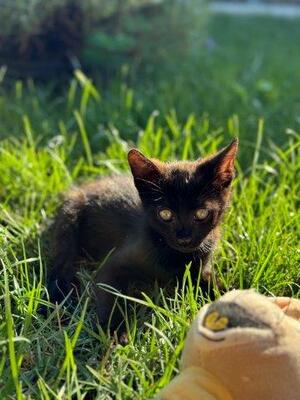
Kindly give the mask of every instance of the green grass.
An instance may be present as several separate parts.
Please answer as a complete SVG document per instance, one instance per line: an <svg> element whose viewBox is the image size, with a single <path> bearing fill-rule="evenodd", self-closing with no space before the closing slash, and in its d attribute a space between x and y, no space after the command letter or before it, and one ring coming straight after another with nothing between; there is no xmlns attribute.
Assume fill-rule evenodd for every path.
<svg viewBox="0 0 300 400"><path fill-rule="evenodd" d="M136 94L147 111L154 103L158 109L166 112L173 107L180 118L184 118L191 112L208 115L214 128L225 126L227 118L236 113L240 117L240 137L248 138L255 135L257 120L262 117L266 123L265 131L268 137L280 144L284 143L284 133L286 128L300 130L300 94L298 88L300 84L300 59L298 48L300 38L299 19L281 19L262 17L243 17L215 16L208 21L204 40L195 39L191 54L185 59L177 60L178 62L168 64L169 78L165 79L166 69L155 70L148 79L144 79Z"/></svg>
<svg viewBox="0 0 300 400"><path fill-rule="evenodd" d="M0 145L0 247L1 257L0 280L0 398L35 399L144 399L149 398L178 371L180 354L189 322L206 300L196 286L192 287L187 272L184 289L171 298L161 293L155 300L143 297L144 309L134 310L129 330L130 342L124 348L94 324L95 318L92 301L85 292L72 315L56 307L46 320L37 313L45 291L44 280L47 263L47 243L41 237L41 231L48 226L59 200L59 194L76 182L109 173L127 170L126 151L133 144L147 154L164 160L194 158L214 151L237 135L242 140L238 164L238 176L234 185L233 203L225 219L221 246L215 257L215 268L227 289L253 287L264 293L300 297L299 243L300 137L294 124L297 108L290 108L291 117L265 114L266 124L236 97L229 107L222 96L233 95L227 85L219 96L215 90L209 91L202 107L209 109L212 120L195 107L187 77L186 84L172 89L172 76L165 75L165 90L162 77L156 101L152 92L145 98L146 106L139 103L143 87L137 83L132 89L128 83L102 93L80 73L69 86L53 97L53 89L15 83L9 89L2 87L0 95L0 115L2 139ZM291 62L283 68L271 44L272 64L272 75L279 93L284 93L279 77L291 69ZM230 59L232 50L229 46L224 68L233 83L235 74L229 72L246 64L246 60ZM298 76L289 76L291 93L286 94L287 104L296 105L293 96ZM261 30L287 28L285 24L277 21L264 25ZM226 77L219 65L214 69L221 71L219 78L212 73L211 80L216 79L216 88ZM233 30L223 18L224 36L232 39ZM255 84L250 82L245 91L251 98ZM281 99L277 98L269 107L282 107ZM251 126L246 124L244 117L252 114ZM177 103L176 90L186 104ZM296 129L276 129L278 120L286 128ZM213 25L222 41L221 28ZM126 299L133 309L138 302ZM260 49L266 37L261 33ZM168 103L169 92L174 103ZM288 40L285 47L294 46ZM163 110L159 115L151 110ZM211 23L220 23L219 18Z"/></svg>

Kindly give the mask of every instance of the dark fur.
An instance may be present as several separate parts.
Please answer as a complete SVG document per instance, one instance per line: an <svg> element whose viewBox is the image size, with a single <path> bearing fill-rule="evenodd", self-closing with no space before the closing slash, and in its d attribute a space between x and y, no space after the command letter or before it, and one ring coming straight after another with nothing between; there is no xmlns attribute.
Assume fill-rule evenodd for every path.
<svg viewBox="0 0 300 400"><path fill-rule="evenodd" d="M212 157L193 162L183 162L163 163L157 160L148 159L136 150L130 150L128 157L133 176L123 175L103 178L70 191L58 213L54 226L53 247L53 266L47 283L51 301L61 301L70 290L80 260L94 264L104 259L111 250L115 249L96 275L95 282L107 284L125 293L132 282L152 283L156 281L162 286L173 280L182 278L186 264L191 263L192 276L197 279L201 267L204 278L209 280L211 255L217 244L220 234L219 227L221 219L230 199L230 183L234 176L234 163L237 147L237 140ZM104 324L108 321L115 299L113 295L96 286L95 291L96 304L100 322ZM158 217L157 210L167 207L174 211L178 217L170 223L164 222ZM195 221L193 218L195 210L200 207L207 207L211 209L210 214L205 221ZM189 237L190 243L184 246L178 245L178 239ZM116 313L112 323L118 323L120 316Z"/></svg>

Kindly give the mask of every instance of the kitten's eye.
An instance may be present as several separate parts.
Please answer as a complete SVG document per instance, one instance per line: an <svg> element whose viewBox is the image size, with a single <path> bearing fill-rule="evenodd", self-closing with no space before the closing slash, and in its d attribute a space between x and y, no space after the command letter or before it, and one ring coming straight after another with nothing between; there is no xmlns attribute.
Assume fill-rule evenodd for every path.
<svg viewBox="0 0 300 400"><path fill-rule="evenodd" d="M209 213L209 211L210 210L202 208L204 209L198 209L195 214L195 219L198 220L202 220L206 219Z"/></svg>
<svg viewBox="0 0 300 400"><path fill-rule="evenodd" d="M158 212L158 213L160 217L163 221L168 222L172 220L173 218L173 214L171 210L167 209L163 209Z"/></svg>

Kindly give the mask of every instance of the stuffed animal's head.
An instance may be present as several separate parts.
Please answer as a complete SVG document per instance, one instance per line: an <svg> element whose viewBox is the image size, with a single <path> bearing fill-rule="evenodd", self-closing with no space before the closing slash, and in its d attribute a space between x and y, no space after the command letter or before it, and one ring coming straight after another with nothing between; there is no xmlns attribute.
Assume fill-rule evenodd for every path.
<svg viewBox="0 0 300 400"><path fill-rule="evenodd" d="M218 301L203 307L192 325L187 338L182 358L182 368L199 367L211 374L223 385L228 389L234 399L241 400L280 400L284 399L295 400L300 400L300 322L289 316L288 302L284 299L276 301L251 291L233 291L226 294ZM296 311L300 311L300 303L297 304ZM290 311L291 316L295 310Z"/></svg>

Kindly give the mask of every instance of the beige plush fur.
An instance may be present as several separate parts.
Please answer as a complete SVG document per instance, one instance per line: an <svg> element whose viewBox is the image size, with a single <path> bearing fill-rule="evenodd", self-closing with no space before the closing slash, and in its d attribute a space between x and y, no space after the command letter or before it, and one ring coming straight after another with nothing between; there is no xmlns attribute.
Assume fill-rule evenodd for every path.
<svg viewBox="0 0 300 400"><path fill-rule="evenodd" d="M192 325L187 337L181 361L182 371L171 383L158 394L157 400L289 400L300 400L300 300L285 298L269 298L250 290L246 291L233 291L226 294L214 306L208 305L202 308ZM238 309L238 317L233 313Z"/></svg>

